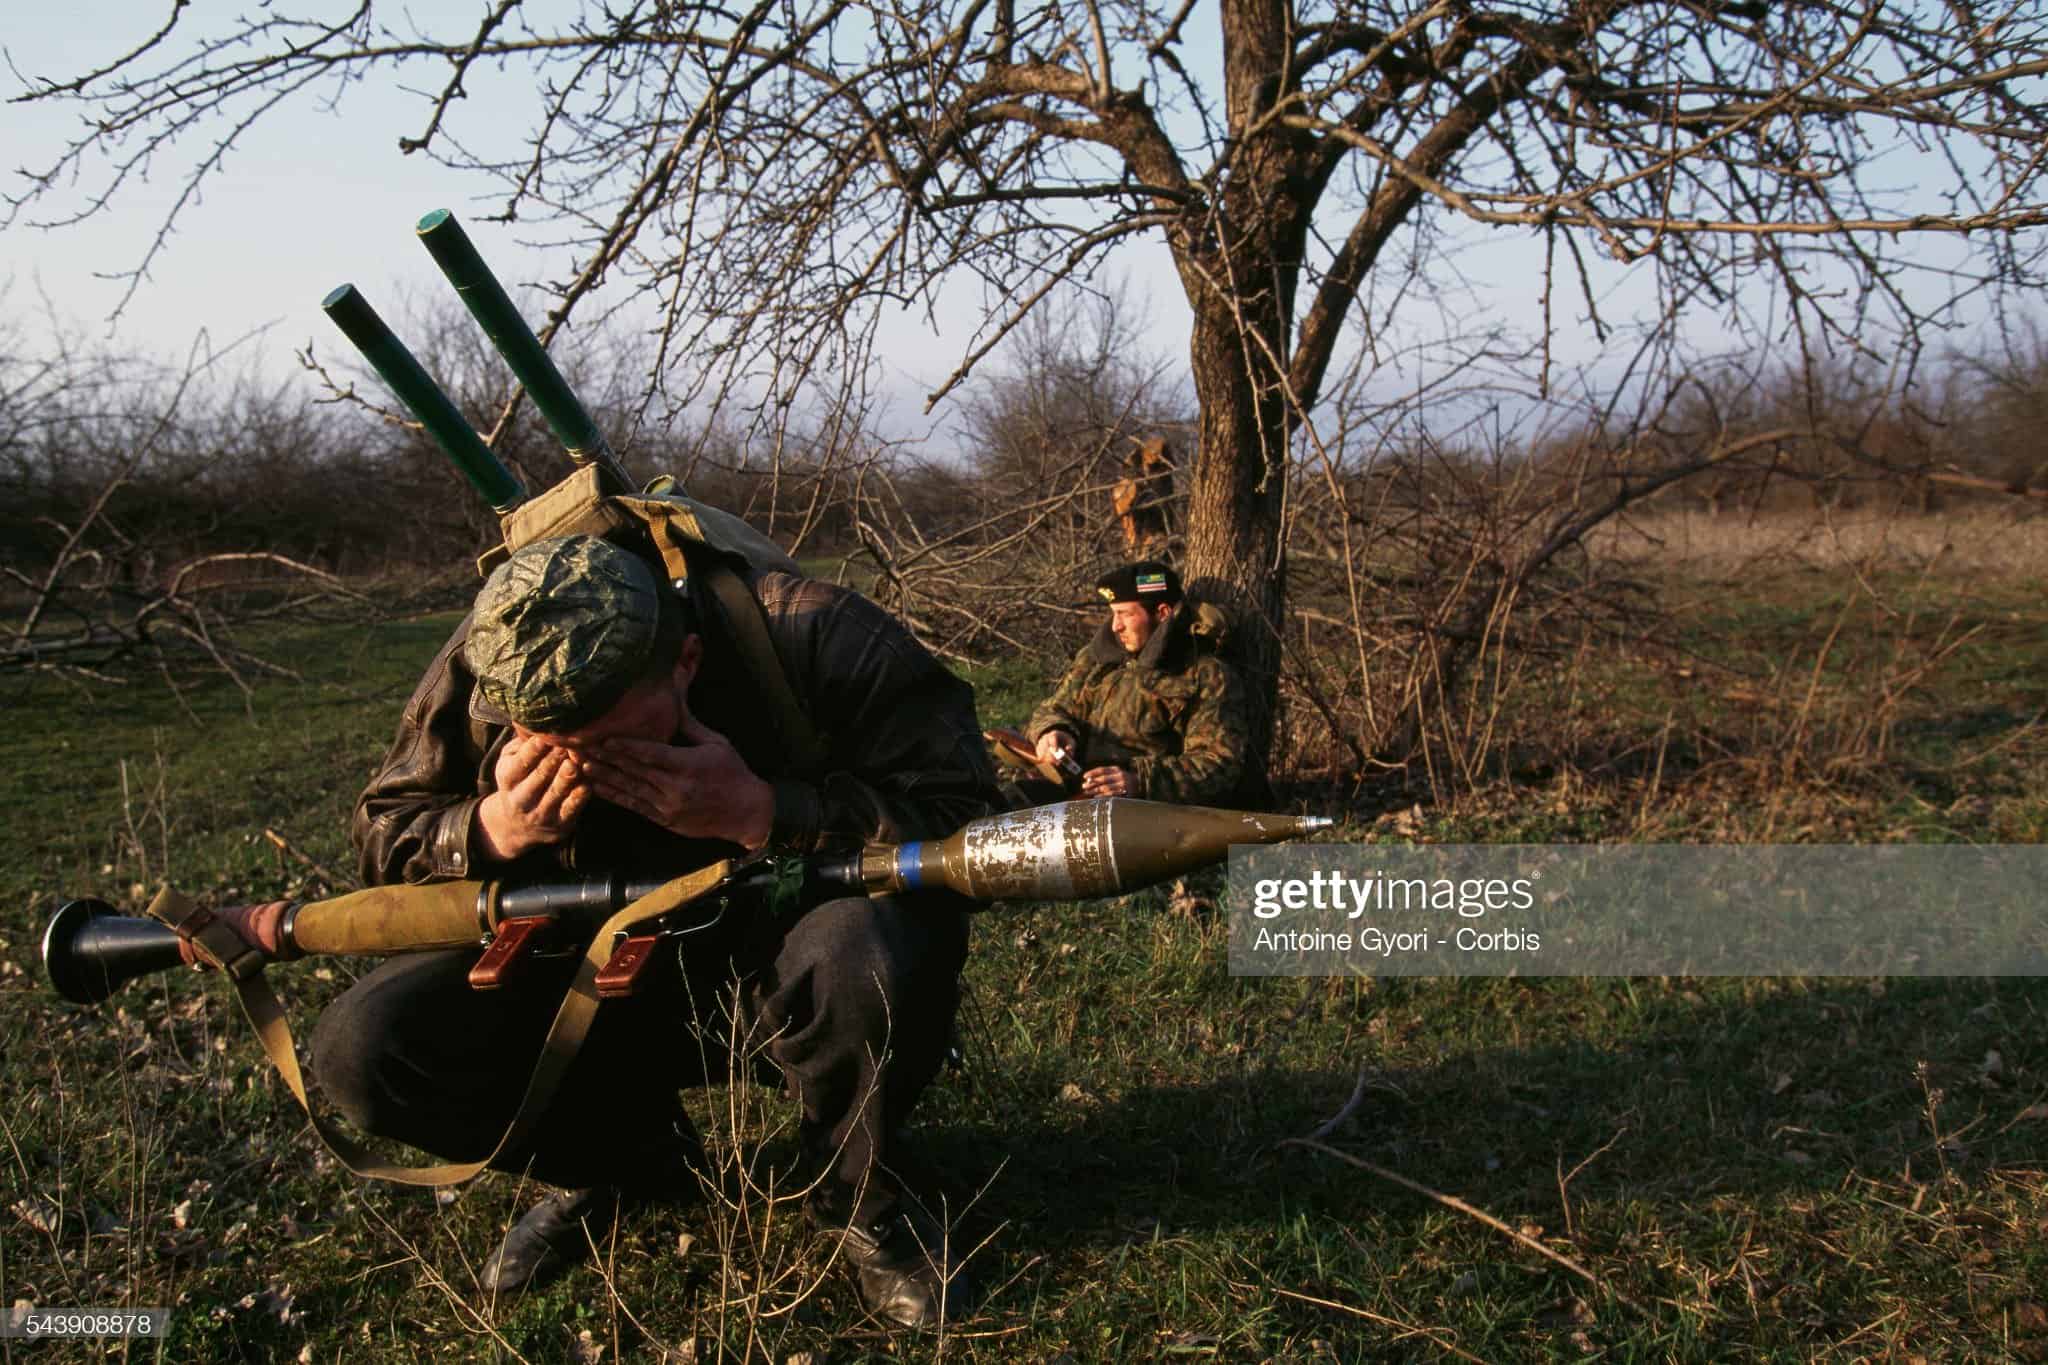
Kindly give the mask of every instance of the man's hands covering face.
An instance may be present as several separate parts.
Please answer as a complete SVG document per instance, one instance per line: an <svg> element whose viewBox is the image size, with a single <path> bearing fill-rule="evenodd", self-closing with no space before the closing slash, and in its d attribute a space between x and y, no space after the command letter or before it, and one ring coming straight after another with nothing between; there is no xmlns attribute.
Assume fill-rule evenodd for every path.
<svg viewBox="0 0 2048 1365"><path fill-rule="evenodd" d="M478 829L486 854L497 861L508 861L534 849L559 843L570 833L592 794L578 756L539 735L520 735L502 748L493 771L497 790L484 798L477 811Z"/></svg>
<svg viewBox="0 0 2048 1365"><path fill-rule="evenodd" d="M664 828L687 837L724 839L752 850L766 845L772 828L774 807L773 787L754 773L730 742L686 713L681 716L682 745L619 736L602 741L580 761L593 793Z"/></svg>
<svg viewBox="0 0 2048 1365"><path fill-rule="evenodd" d="M508 861L534 849L562 843L570 834L592 798L601 798L685 837L725 839L752 850L765 846L773 825L773 787L753 773L729 741L679 709L682 744L619 736L564 741L539 734L522 734L503 747L493 772L498 789L480 803L477 819L484 854L498 861Z"/></svg>

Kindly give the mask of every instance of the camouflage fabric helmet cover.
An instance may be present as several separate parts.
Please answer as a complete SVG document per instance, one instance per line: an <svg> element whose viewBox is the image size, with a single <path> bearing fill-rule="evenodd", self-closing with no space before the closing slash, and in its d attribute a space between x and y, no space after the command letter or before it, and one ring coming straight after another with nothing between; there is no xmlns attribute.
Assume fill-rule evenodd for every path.
<svg viewBox="0 0 2048 1365"><path fill-rule="evenodd" d="M594 536L576 535L537 540L515 551L491 573L476 599L462 655L484 700L529 730L557 734L576 730L605 713L637 682L672 662L683 633L681 603L660 584L650 566L633 552Z"/></svg>

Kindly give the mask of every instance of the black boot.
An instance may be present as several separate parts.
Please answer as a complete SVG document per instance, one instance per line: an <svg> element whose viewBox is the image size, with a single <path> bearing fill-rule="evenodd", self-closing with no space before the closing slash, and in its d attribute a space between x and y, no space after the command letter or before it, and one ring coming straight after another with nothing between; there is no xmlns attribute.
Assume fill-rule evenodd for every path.
<svg viewBox="0 0 2048 1365"><path fill-rule="evenodd" d="M509 1229L498 1248L482 1270L481 1285L486 1292L503 1295L544 1284L586 1256L593 1244L609 1232L617 1220L623 1199L615 1187L560 1192L540 1202Z"/></svg>
<svg viewBox="0 0 2048 1365"><path fill-rule="evenodd" d="M813 1220L841 1238L841 1247L857 1277L862 1303L874 1315L906 1328L935 1326L943 1319L963 1318L970 1303L971 1286L963 1265L964 1251L952 1245L945 1230L916 1203L903 1199L877 1217L841 1220L826 1212L831 1200L814 1201L808 1206Z"/></svg>

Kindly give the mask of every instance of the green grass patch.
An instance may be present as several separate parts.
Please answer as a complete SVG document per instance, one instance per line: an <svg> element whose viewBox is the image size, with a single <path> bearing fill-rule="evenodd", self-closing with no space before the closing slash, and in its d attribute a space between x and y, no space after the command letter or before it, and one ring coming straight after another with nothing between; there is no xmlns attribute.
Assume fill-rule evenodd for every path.
<svg viewBox="0 0 2048 1365"><path fill-rule="evenodd" d="M916 1151L949 1191L987 1296L942 1342L945 1355L976 1361L1578 1360L2048 1359L2048 985L2035 980L1254 980L1229 977L1212 873L1177 900L1161 889L1109 902L996 908L978 919L959 1069L942 1076L920 1110ZM43 988L35 938L59 891L127 901L160 877L223 900L299 894L327 880L261 832L346 879L346 814L453 615L367 627L323 626L248 640L306 679L259 681L249 702L221 679L88 690L46 678L10 685L0 815L0 1059L9 1100L0 1114L0 1303L172 1305L165 1360L575 1360L927 1358L941 1346L876 1330L790 1208L768 1199L636 1213L601 1258L543 1293L498 1304L476 1290L476 1271L531 1192L488 1176L451 1201L347 1178L310 1137L217 983L186 972L152 978L93 1010L60 1004ZM1569 755L1403 825L1407 838L1519 841L1758 832L1774 799L1779 837L2039 838L2045 761L2022 722L2047 703L2040 610L2002 602L2009 629L1981 634L1902 709L1888 760L1850 775L1756 786L1740 702L1658 665L1605 658L1546 704L1582 706L1616 753L1653 743L1682 703L1693 749L1654 786L1647 761L1587 779ZM764 1173L792 1156L786 1102L749 1087L700 1096L694 1106L720 1153ZM1699 641L1751 675L1810 655L1826 604L1731 607L1748 635L1702 626ZM985 723L1020 724L1062 661L1044 659L973 671ZM301 1032L360 964L331 959L275 969ZM1577 1272L1463 1212L1342 1159L1367 1162L1473 1206L1578 1267ZM1348 1105L1361 1097L1321 1151L1296 1144ZM1872 646L1830 688L1885 657Z"/></svg>

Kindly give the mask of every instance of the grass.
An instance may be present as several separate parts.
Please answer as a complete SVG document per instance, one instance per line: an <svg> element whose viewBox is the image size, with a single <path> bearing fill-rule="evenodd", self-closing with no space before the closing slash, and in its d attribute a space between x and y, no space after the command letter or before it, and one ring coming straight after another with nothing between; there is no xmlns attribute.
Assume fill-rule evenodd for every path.
<svg viewBox="0 0 2048 1365"><path fill-rule="evenodd" d="M1113 902L1007 907L978 920L960 1069L941 1078L919 1111L918 1153L952 1193L987 1299L941 1338L892 1336L861 1319L846 1281L770 1187L730 1204L636 1214L593 1263L543 1293L499 1304L477 1291L475 1271L532 1192L492 1175L447 1200L347 1178L318 1147L216 983L186 972L154 977L93 1010L61 1004L43 986L35 939L58 894L90 891L132 906L157 878L226 901L317 893L349 874L345 816L421 666L455 618L441 615L369 628L313 626L260 641L308 680L259 682L251 704L221 682L84 690L49 679L9 683L0 808L0 1075L0 1303L174 1305L173 1336L126 1358L219 1361L922 1359L1072 1361L2048 1359L2048 986L2037 980L1250 980L1226 974L1224 922L1156 890ZM1858 617L1828 652L1797 764L1776 749L1852 585L1824 574L1731 593L1703 583L1685 642L1697 659L1603 657L1530 687L1561 741L1496 782L1424 812L1382 815L1376 836L1443 840L2040 838L2048 757L2028 723L2048 701L2048 635L2031 585L1949 584L1905 638ZM743 1086L695 1102L716 1151L759 1172L789 1156L787 1102ZM1855 727L1897 659L1918 660L1954 614L1985 628L1898 696L1882 750ZM977 674L985 723L1019 723L1059 662L1045 659ZM333 959L274 971L302 1033L361 964ZM1582 1268L1581 1275L1458 1210L1350 1163L1348 1156L1467 1202ZM123 1356L118 1346L7 1344L23 1360ZM1362 1099L1321 1151L1294 1144L1345 1108L1363 1074Z"/></svg>
<svg viewBox="0 0 2048 1365"><path fill-rule="evenodd" d="M1647 564L1662 572L1741 574L1753 581L1759 565L1776 571L1833 572L1852 564L1878 563L1917 569L1937 564L1947 581L2010 575L2041 564L2048 551L2048 522L2029 507L2000 503L1965 507L1937 516L1905 516L1875 507L1808 513L1730 511L1717 518L1698 508L1648 510L1603 526L1588 539L1596 552L1619 561Z"/></svg>
<svg viewBox="0 0 2048 1365"><path fill-rule="evenodd" d="M1757 573L1677 559L1641 570L1663 617L1657 629L1623 642L1596 638L1555 658L1520 661L1518 677L1492 717L1495 745L1485 770L1505 780L1463 795L1438 811L1460 837L1738 842L1941 840L2038 842L2048 808L2047 775L2048 623L2038 575L1949 571L1940 565L1821 566ZM1479 669L1470 683L1471 713L1485 719L1492 672Z"/></svg>

